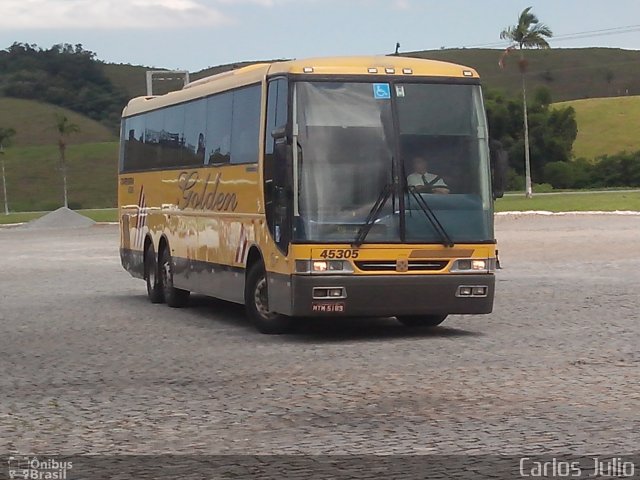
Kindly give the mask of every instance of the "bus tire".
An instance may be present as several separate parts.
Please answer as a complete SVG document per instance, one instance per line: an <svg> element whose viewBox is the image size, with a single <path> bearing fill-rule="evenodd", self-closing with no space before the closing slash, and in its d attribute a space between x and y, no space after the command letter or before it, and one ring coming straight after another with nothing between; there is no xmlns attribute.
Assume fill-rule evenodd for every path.
<svg viewBox="0 0 640 480"><path fill-rule="evenodd" d="M164 294L161 281L158 270L158 266L155 253L152 245L150 243L145 250L144 255L144 273L148 297L151 303L155 304L164 303Z"/></svg>
<svg viewBox="0 0 640 480"><path fill-rule="evenodd" d="M293 322L293 318L270 311L268 305L268 295L266 273L262 262L256 262L248 270L245 288L245 307L247 315L258 331L265 334L280 334L285 333L291 329Z"/></svg>
<svg viewBox="0 0 640 480"><path fill-rule="evenodd" d="M174 308L180 308L186 306L188 302L191 291L175 288L173 282L173 266L171 257L168 246L165 246L162 250L160 259L160 276L165 300L168 306Z"/></svg>
<svg viewBox="0 0 640 480"><path fill-rule="evenodd" d="M408 327L434 327L440 325L448 317L447 313L442 315L406 315L396 316L399 322Z"/></svg>

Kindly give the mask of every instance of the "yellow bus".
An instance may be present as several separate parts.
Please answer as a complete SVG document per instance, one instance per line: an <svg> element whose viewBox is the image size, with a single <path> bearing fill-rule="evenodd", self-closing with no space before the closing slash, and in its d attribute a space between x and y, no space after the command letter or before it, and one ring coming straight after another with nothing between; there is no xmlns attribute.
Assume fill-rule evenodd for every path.
<svg viewBox="0 0 640 480"><path fill-rule="evenodd" d="M438 325L450 314L480 314L492 312L496 255L493 221L493 199L488 133L478 74L471 68L442 62L391 56L318 58L258 64L198 80L173 93L132 99L123 111L118 191L122 266L134 276L145 280L150 302L185 307L191 292L245 304L248 317L262 333L281 333L293 325L295 317L393 316L408 326Z"/></svg>

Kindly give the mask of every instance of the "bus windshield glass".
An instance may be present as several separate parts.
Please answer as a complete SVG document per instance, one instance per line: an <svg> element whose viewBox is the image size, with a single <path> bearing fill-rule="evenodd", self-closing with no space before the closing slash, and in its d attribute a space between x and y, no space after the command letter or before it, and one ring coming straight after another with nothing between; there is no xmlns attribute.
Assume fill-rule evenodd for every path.
<svg viewBox="0 0 640 480"><path fill-rule="evenodd" d="M294 238L299 241L338 242L352 243L369 219L365 243L401 242L416 243L442 243L442 234L426 216L425 204L453 242L492 241L492 229L487 130L479 85L434 83L296 82L295 121L297 125L297 178L298 214L295 224Z"/></svg>

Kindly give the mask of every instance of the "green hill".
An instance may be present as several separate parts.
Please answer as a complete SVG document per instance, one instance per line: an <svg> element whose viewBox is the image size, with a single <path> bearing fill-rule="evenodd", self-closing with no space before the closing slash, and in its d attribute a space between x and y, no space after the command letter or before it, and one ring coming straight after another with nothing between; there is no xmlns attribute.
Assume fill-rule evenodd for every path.
<svg viewBox="0 0 640 480"><path fill-rule="evenodd" d="M117 140L112 131L100 123L78 113L56 106L31 100L0 97L0 127L12 127L17 131L13 141L15 146L57 145L58 135L55 126L55 114L59 112L67 116L72 123L76 123L80 128L80 132L70 137L70 144L94 142L108 142Z"/></svg>
<svg viewBox="0 0 640 480"><path fill-rule="evenodd" d="M574 157L592 159L604 155L609 155L624 151L640 151L640 137L638 133L640 126L640 96L630 96L628 97L602 98L570 101L554 104L554 106L571 106L575 109L578 128L578 134L573 147Z"/></svg>
<svg viewBox="0 0 640 480"><path fill-rule="evenodd" d="M59 111L80 126L80 133L70 137L68 153L71 206L77 208L94 208L114 206L116 202L117 139L115 134L105 126L82 115L59 107L35 101L0 97L0 127L13 127L17 131L13 147L8 148L5 157L9 200L12 211L53 209L59 207L62 201L54 114ZM579 131L574 151L576 157L592 158L625 150L640 150L640 143L636 132L640 115L640 78L637 74L637 67L640 63L640 51L602 48L583 49L554 49L546 51L528 51L529 66L528 85L530 92L542 84L549 88L555 101L571 100L571 105L576 109ZM506 58L506 70L501 70L497 63L502 51L493 49L445 49L402 53L407 56L448 61L477 68L486 88L502 89L514 97L521 92L516 53ZM118 64L101 64L104 74L115 87L127 92L129 98L145 94L147 67ZM257 62L240 62L208 68L190 75L193 80ZM164 91L181 87L179 81L156 84L156 90Z"/></svg>
<svg viewBox="0 0 640 480"><path fill-rule="evenodd" d="M525 54L528 61L527 86L531 92L538 86L545 86L550 89L554 101L573 100L577 99L640 94L640 77L637 73L640 62L640 51L609 48L579 48L571 49L528 50ZM521 86L520 75L517 64L518 55L516 51L505 58L505 70L500 69L498 61L504 50L486 49L442 49L444 50L409 52L403 55L420 58L427 58L463 64L477 69L485 86L489 88L500 88L513 95L519 94Z"/></svg>
<svg viewBox="0 0 640 480"><path fill-rule="evenodd" d="M151 69L150 67L140 66L135 66L127 64L114 64L104 63L103 69L106 76L115 86L126 92L128 97L131 98L146 95L146 71Z"/></svg>
<svg viewBox="0 0 640 480"><path fill-rule="evenodd" d="M126 92L129 99L132 98L146 95L146 72L150 70L165 70L161 68L155 68L125 64L104 64L103 67L106 77L118 88ZM153 88L154 95L162 94L181 89L184 85L184 81L182 77L174 77L169 75L161 81L154 81ZM194 80L201 77L195 77L190 75L190 79ZM159 78L156 75L155 79Z"/></svg>
<svg viewBox="0 0 640 480"><path fill-rule="evenodd" d="M130 98L146 95L146 72L150 70L165 70L165 69L126 64L109 64L107 63L102 65L106 76L116 87L125 91ZM190 72L190 80L195 81L205 77L240 68L257 63L278 61L276 60L266 60L264 61L247 61L221 65L212 67L196 72ZM154 81L154 94L160 94L182 88L183 80L180 78L169 80L166 79L161 82Z"/></svg>
<svg viewBox="0 0 640 480"><path fill-rule="evenodd" d="M16 131L12 146L6 148L3 155L10 211L31 211L52 210L62 206L62 184L57 143L58 137L55 127L55 113L62 113L79 126L80 132L70 137L67 149L69 192L69 203L72 208L98 208L116 206L116 194L118 147L117 139L107 127L80 114L55 106L35 101L0 97L0 127L13 127Z"/></svg>
<svg viewBox="0 0 640 480"><path fill-rule="evenodd" d="M579 48L575 49L530 50L525 53L529 63L528 86L531 91L538 86L545 86L550 89L554 101L640 94L640 78L637 74L637 67L640 63L640 51L609 48ZM488 88L501 89L512 95L520 94L521 81L517 63L517 53L513 53L506 57L504 70L499 68L498 61L504 50L496 49L443 49L435 50L404 52L402 56L440 60L466 65L477 69L482 78L483 85ZM139 96L145 93L145 72L148 68L140 66L104 64L106 74L115 85L127 91L130 97ZM263 61L246 61L212 67L190 74L193 80ZM179 88L179 83L175 83L175 88ZM276 60L263 60L267 62Z"/></svg>
<svg viewBox="0 0 640 480"><path fill-rule="evenodd" d="M53 210L63 205L62 180L59 167L59 159L57 145L44 146L13 147L7 148L4 156L8 198L11 211L32 211ZM116 205L116 198L118 143L113 142L70 145L67 150L68 179L69 183L69 203L71 208L91 208L112 207Z"/></svg>
<svg viewBox="0 0 640 480"><path fill-rule="evenodd" d="M15 42L9 47L0 51L0 95L12 98L30 99L52 104L84 114L88 117L101 122L117 131L122 108L126 101L126 93L113 85L105 75L102 62L98 61L94 52L84 50L80 44L57 44L45 50L33 44Z"/></svg>

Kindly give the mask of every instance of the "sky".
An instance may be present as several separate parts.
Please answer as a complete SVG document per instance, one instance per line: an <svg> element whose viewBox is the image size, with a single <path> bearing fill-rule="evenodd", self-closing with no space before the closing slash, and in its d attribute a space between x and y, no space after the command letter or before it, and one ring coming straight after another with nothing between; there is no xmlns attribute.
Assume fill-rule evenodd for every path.
<svg viewBox="0 0 640 480"><path fill-rule="evenodd" d="M341 55L392 54L398 41L401 45L400 52L430 49L470 47L504 48L508 44L500 40L499 35L504 28L516 23L520 12L529 5L541 21L551 28L556 38L550 41L552 48L566 48L598 46L640 50L640 0L365 0L2 0L2 14L0 18L0 50L16 42L35 44L46 49L57 43L81 44L105 62L134 64L157 68L184 69L195 72L211 66L242 61Z"/></svg>

